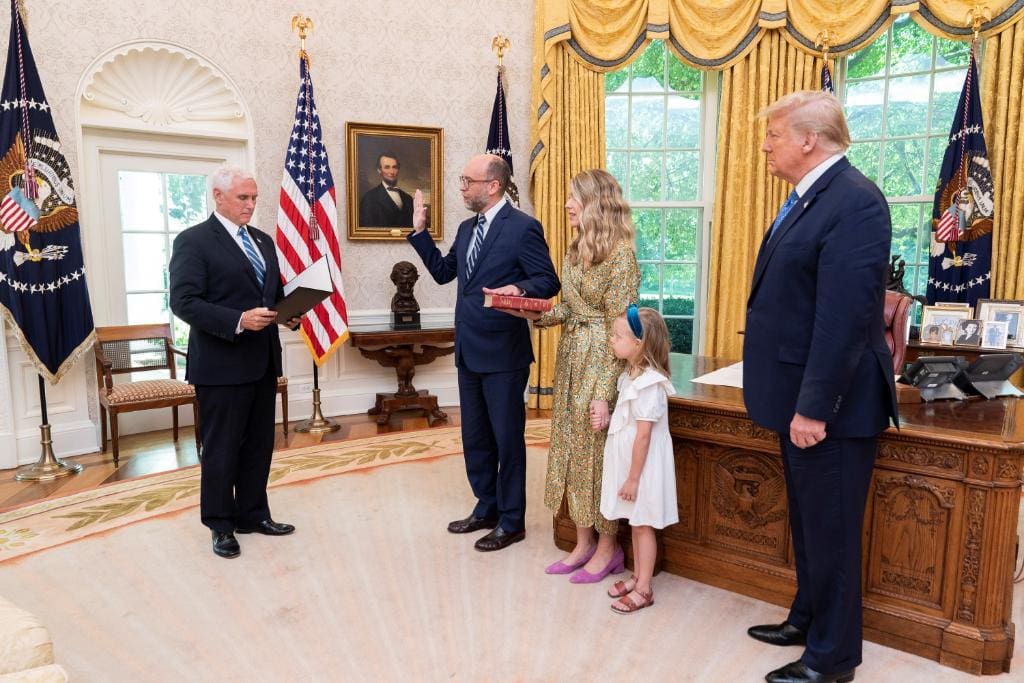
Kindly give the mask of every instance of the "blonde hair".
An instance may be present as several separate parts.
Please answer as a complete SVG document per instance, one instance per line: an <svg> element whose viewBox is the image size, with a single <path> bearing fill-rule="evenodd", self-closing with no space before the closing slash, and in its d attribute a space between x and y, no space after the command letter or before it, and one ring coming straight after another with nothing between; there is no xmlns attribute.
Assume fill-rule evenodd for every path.
<svg viewBox="0 0 1024 683"><path fill-rule="evenodd" d="M640 343L638 368L652 368L667 378L671 377L669 358L671 340L665 321L657 311L648 307L638 308L642 331L642 338L638 339ZM632 333L632 329L629 325L627 316L624 312L620 317L627 322L626 328Z"/></svg>
<svg viewBox="0 0 1024 683"><path fill-rule="evenodd" d="M577 174L570 182L570 196L581 204L582 208L579 218L579 229L568 248L567 257L569 262L587 269L604 261L618 242L625 240L634 248L635 229L631 217L629 204L624 200L620 186L612 175L601 169L590 169Z"/></svg>
<svg viewBox="0 0 1024 683"><path fill-rule="evenodd" d="M833 94L818 90L802 90L787 94L757 114L759 118L785 117L790 128L798 133L813 132L819 136L819 144L823 150L834 154L844 152L852 143L842 106Z"/></svg>

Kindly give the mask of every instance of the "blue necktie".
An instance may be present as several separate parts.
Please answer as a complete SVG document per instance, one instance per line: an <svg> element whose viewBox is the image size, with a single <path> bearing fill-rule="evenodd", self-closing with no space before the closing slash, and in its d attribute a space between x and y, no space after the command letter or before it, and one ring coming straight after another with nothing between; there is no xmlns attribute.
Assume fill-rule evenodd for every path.
<svg viewBox="0 0 1024 683"><path fill-rule="evenodd" d="M244 226L240 226L238 233L242 241L244 251L254 270L261 290L264 286L265 268Z"/></svg>
<svg viewBox="0 0 1024 683"><path fill-rule="evenodd" d="M481 249L482 243L484 239L484 227L486 223L486 216L482 215L478 215L477 222L474 232L473 242L467 260L467 280L472 273Z"/></svg>
<svg viewBox="0 0 1024 683"><path fill-rule="evenodd" d="M787 198L780 210L770 229L769 240L773 237L776 230L783 222L786 217L800 197L794 189Z"/></svg>

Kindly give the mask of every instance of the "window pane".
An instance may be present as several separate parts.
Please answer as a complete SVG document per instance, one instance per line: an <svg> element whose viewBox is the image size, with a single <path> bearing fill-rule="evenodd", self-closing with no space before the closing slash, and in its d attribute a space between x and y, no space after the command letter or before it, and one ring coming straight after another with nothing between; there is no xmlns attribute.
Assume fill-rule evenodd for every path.
<svg viewBox="0 0 1024 683"><path fill-rule="evenodd" d="M877 80L862 82L849 83L846 89L845 108L850 132L852 139L878 138L881 134L882 107L884 95L884 81Z"/></svg>
<svg viewBox="0 0 1024 683"><path fill-rule="evenodd" d="M929 71L932 67L932 49L934 38L914 22L908 14L898 16L892 27L893 41L890 74Z"/></svg>
<svg viewBox="0 0 1024 683"><path fill-rule="evenodd" d="M970 49L970 41L939 40L937 50L936 69L951 65L958 65L965 66L969 63Z"/></svg>
<svg viewBox="0 0 1024 683"><path fill-rule="evenodd" d="M605 93L618 92L628 92L628 69L624 69L619 71L610 72L605 75Z"/></svg>
<svg viewBox="0 0 1024 683"><path fill-rule="evenodd" d="M157 173L125 171L118 171L118 178L121 224L123 230L147 231L164 231L164 198L161 174Z"/></svg>
<svg viewBox="0 0 1024 683"><path fill-rule="evenodd" d="M200 175L167 174L168 222L170 231L180 231L203 220L208 216L207 201L207 185L206 176Z"/></svg>
<svg viewBox="0 0 1024 683"><path fill-rule="evenodd" d="M868 142L864 143L853 143L846 154L851 164L861 171L866 176L877 184L879 183L879 168L881 144L878 142Z"/></svg>
<svg viewBox="0 0 1024 683"><path fill-rule="evenodd" d="M166 293L156 294L127 294L128 324L162 323L170 321L170 314L168 302L168 297Z"/></svg>
<svg viewBox="0 0 1024 683"><path fill-rule="evenodd" d="M693 319L668 318L666 322L669 332L671 340L671 352L689 354L694 352L693 335Z"/></svg>
<svg viewBox="0 0 1024 683"><path fill-rule="evenodd" d="M670 201L692 201L697 199L699 183L699 154L695 151L690 152L667 152L665 156L666 160L666 199Z"/></svg>
<svg viewBox="0 0 1024 683"><path fill-rule="evenodd" d="M694 149L698 148L701 129L699 93L695 95L670 95L667 99L667 147L672 148L685 148Z"/></svg>
<svg viewBox="0 0 1024 683"><path fill-rule="evenodd" d="M637 60L631 65L632 92L664 92L665 68L665 56L666 50L662 41L652 41Z"/></svg>
<svg viewBox="0 0 1024 683"><path fill-rule="evenodd" d="M888 33L887 31L866 48L849 55L847 63L847 78L856 79L884 75L886 63L886 48L888 40Z"/></svg>
<svg viewBox="0 0 1024 683"><path fill-rule="evenodd" d="M934 133L948 134L952 126L954 117L967 72L963 70L954 70L935 74L934 92L932 98L932 114L930 130Z"/></svg>
<svg viewBox="0 0 1024 683"><path fill-rule="evenodd" d="M642 261L649 260L661 260L661 225L663 209L633 209L632 215L636 230L637 259Z"/></svg>
<svg viewBox="0 0 1024 683"><path fill-rule="evenodd" d="M629 156L627 152L620 152L610 151L606 153L606 159L607 171L612 174L623 188L626 188L627 184L629 164Z"/></svg>
<svg viewBox="0 0 1024 683"><path fill-rule="evenodd" d="M606 123L606 148L623 148L627 147L628 113L629 101L628 97L616 97L608 96L605 101Z"/></svg>
<svg viewBox="0 0 1024 683"><path fill-rule="evenodd" d="M902 258L911 263L915 261L919 222L919 206L915 204L897 204L890 207L892 226L892 242L891 253L900 254Z"/></svg>
<svg viewBox="0 0 1024 683"><path fill-rule="evenodd" d="M640 295L643 300L658 300L660 297L660 267L658 264L640 263L641 276ZM654 304L644 304L656 308L661 308L656 303Z"/></svg>
<svg viewBox="0 0 1024 683"><path fill-rule="evenodd" d="M661 96L634 96L631 101L632 108L631 131L631 143L634 148L663 148L664 141L665 98Z"/></svg>
<svg viewBox="0 0 1024 683"><path fill-rule="evenodd" d="M923 125L927 120L930 95L928 75L896 78L891 79L889 86L889 102L887 114L887 134L893 136L924 134Z"/></svg>
<svg viewBox="0 0 1024 683"><path fill-rule="evenodd" d="M920 203L918 242L919 248L919 252L913 260L920 263L927 264L929 259L929 253L931 241L932 213L932 203Z"/></svg>
<svg viewBox="0 0 1024 683"><path fill-rule="evenodd" d="M163 234L151 234L125 233L123 237L125 280L125 289L129 292L143 290L157 290L166 289L168 285L165 279L167 271L166 238Z"/></svg>
<svg viewBox="0 0 1024 683"><path fill-rule="evenodd" d="M688 307L688 312L692 313L694 300L696 293L696 266L691 264L666 264L663 268L663 293L667 314L680 314L679 310L674 307L669 311L669 300L673 301L677 305L682 305Z"/></svg>
<svg viewBox="0 0 1024 683"><path fill-rule="evenodd" d="M635 201L653 201L661 199L662 193L661 183L662 173L662 153L632 153L630 160L630 182L629 199Z"/></svg>
<svg viewBox="0 0 1024 683"><path fill-rule="evenodd" d="M888 196L915 196L923 194L924 154L924 141L920 139L910 139L906 140L893 140L886 143L884 150L884 177L883 192Z"/></svg>
<svg viewBox="0 0 1024 683"><path fill-rule="evenodd" d="M699 95L702 89L701 71L682 63L671 54L669 54L669 86L672 91L683 91L693 93Z"/></svg>
<svg viewBox="0 0 1024 683"><path fill-rule="evenodd" d="M696 262L697 258L697 239L700 213L700 209L667 209L666 214L665 260Z"/></svg>

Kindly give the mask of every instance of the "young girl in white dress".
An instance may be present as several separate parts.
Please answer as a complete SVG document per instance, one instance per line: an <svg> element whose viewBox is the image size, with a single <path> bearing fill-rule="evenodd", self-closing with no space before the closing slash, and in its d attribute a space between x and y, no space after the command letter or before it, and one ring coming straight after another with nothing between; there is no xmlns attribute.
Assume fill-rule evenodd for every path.
<svg viewBox="0 0 1024 683"><path fill-rule="evenodd" d="M610 420L605 448L600 511L607 519L627 518L631 526L635 573L626 581L616 581L608 592L609 597L617 598L610 608L619 613L630 613L654 604L651 582L656 556L655 528L661 529L678 521L673 451L667 418L668 396L675 393L670 380L669 361L670 339L666 324L656 310L630 305L626 313L613 321L610 343L615 356L627 361L626 371L618 378L618 401Z"/></svg>

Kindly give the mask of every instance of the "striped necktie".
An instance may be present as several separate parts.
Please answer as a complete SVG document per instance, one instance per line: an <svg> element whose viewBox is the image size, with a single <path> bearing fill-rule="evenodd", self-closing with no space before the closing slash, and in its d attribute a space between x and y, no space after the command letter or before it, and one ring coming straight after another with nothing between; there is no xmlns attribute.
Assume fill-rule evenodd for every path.
<svg viewBox="0 0 1024 683"><path fill-rule="evenodd" d="M253 268L261 290L264 286L265 268L244 226L240 226L238 230L238 234L241 239L244 251Z"/></svg>
<svg viewBox="0 0 1024 683"><path fill-rule="evenodd" d="M486 217L480 213L477 219L477 223L474 232L473 242L467 260L467 279L472 273L479 255L484 237L484 227L486 223Z"/></svg>
<svg viewBox="0 0 1024 683"><path fill-rule="evenodd" d="M773 237L776 230L783 222L790 211L799 199L799 196L795 190L793 190L788 197L780 209L779 213L772 225L770 231L769 240Z"/></svg>

